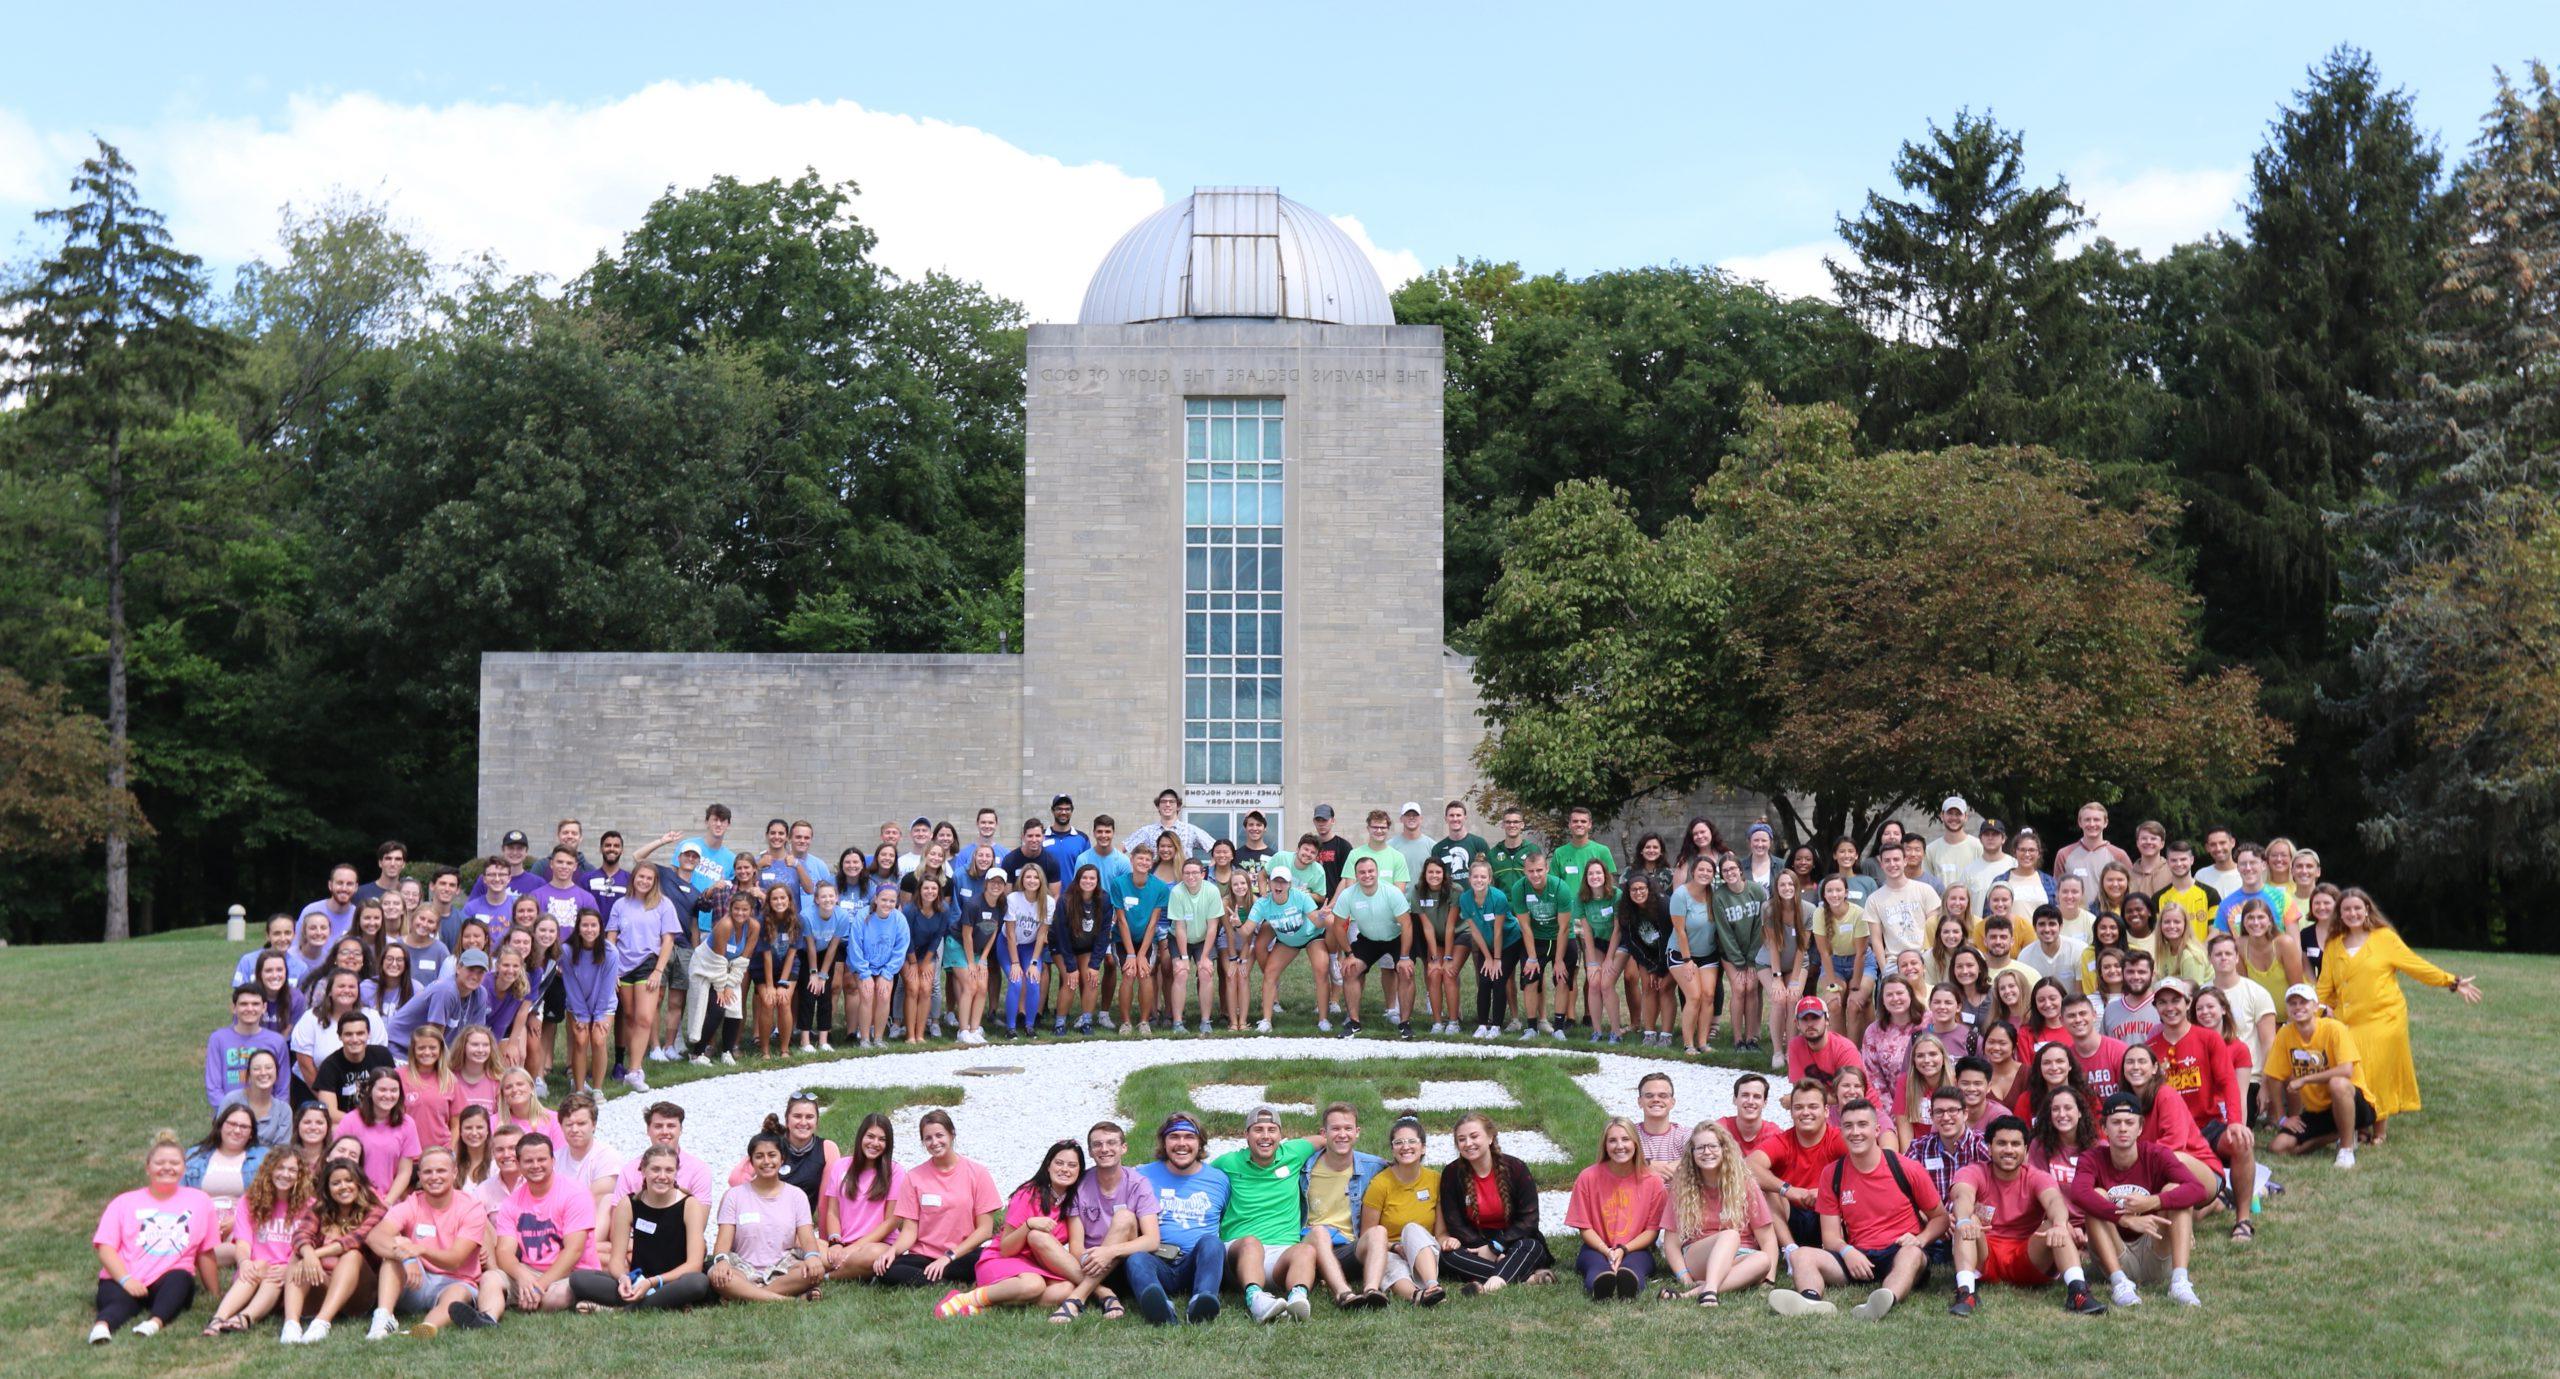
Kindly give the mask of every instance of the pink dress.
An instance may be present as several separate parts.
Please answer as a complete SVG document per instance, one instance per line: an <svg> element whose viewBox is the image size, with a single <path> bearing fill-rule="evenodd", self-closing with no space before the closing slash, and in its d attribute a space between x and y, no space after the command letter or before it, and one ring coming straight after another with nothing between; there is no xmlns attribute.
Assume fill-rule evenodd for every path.
<svg viewBox="0 0 2560 1379"><path fill-rule="evenodd" d="M1021 1275L1030 1275L1053 1282L1065 1281L1062 1276L1047 1269L1028 1254L1007 1255L1000 1252L1002 1235L1035 1217L1046 1215L1056 1219L1071 1208L1064 1202L1054 1211L1043 1211L1033 1188L1026 1186L1016 1192L1008 1202L997 1237L984 1246L975 1274L976 1284L982 1287Z"/></svg>

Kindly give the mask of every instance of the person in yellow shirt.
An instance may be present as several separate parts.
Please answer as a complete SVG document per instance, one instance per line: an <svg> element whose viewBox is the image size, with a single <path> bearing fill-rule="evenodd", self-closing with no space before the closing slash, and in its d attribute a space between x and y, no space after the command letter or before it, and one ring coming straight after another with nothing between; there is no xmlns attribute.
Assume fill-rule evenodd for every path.
<svg viewBox="0 0 2560 1379"><path fill-rule="evenodd" d="M2195 849L2192 841L2180 840L2170 844L2165 854L2170 876L2169 883L2151 894L2154 912L2169 903L2177 903L2191 916L2216 914L2222 897L2216 888L2203 884L2194 874Z"/></svg>
<svg viewBox="0 0 2560 1379"><path fill-rule="evenodd" d="M2356 1137L2373 1126L2376 1118L2354 1036L2342 1022L2323 1016L2317 990L2305 982L2289 986L2285 999L2288 1023L2278 1030L2268 1052L2261 1083L2276 1119L2277 1132L2271 1151L2287 1155L2307 1153L2334 1140L2337 1144L2336 1165L2343 1170L2354 1168Z"/></svg>

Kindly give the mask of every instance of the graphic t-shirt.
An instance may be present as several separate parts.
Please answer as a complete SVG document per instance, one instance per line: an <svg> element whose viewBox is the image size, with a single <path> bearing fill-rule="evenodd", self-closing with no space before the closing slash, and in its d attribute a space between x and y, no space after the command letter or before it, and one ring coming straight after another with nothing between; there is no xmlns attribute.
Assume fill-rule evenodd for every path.
<svg viewBox="0 0 2560 1379"><path fill-rule="evenodd" d="M292 1257L292 1240L297 1219L294 1213L282 1210L271 1212L262 1219L254 1219L244 1202L234 1214L232 1242L246 1260L264 1264L289 1263Z"/></svg>
<svg viewBox="0 0 2560 1379"><path fill-rule="evenodd" d="M1152 1189L1159 1221L1160 1237L1165 1246L1187 1253L1205 1239L1220 1235L1223 1215L1231 1194L1231 1183L1224 1171L1203 1164L1184 1174L1160 1161L1138 1165L1136 1171Z"/></svg>
<svg viewBox="0 0 2560 1379"><path fill-rule="evenodd" d="M155 1197L148 1188L131 1190L114 1197L102 1213L91 1243L112 1250L123 1263L123 1271L146 1287L173 1270L193 1271L199 1254L216 1245L217 1210L210 1196L200 1190L180 1186L166 1198ZM98 1277L110 1280L113 1276L102 1268Z"/></svg>
<svg viewBox="0 0 2560 1379"><path fill-rule="evenodd" d="M1117 1187L1107 1190L1102 1188L1100 1172L1089 1172L1078 1186L1071 1200L1070 1210L1083 1224L1085 1242L1089 1248L1101 1244L1107 1234L1116 1211L1125 1208L1141 1219L1157 1210L1157 1199L1152 1185L1131 1166L1121 1170Z"/></svg>
<svg viewBox="0 0 2560 1379"><path fill-rule="evenodd" d="M1219 1232L1228 1242L1250 1235L1273 1247L1297 1243L1302 1233L1301 1203L1297 1171L1319 1151L1316 1142L1302 1138L1282 1140L1268 1165L1256 1165L1248 1148L1224 1153L1210 1163L1228 1178L1229 1194Z"/></svg>
<svg viewBox="0 0 2560 1379"><path fill-rule="evenodd" d="M1927 887L1907 880L1898 885L1877 887L1861 904L1869 929L1881 932L1885 956L1889 959L1904 951L1925 950L1930 923L1943 904L1937 895Z"/></svg>
<svg viewBox="0 0 2560 1379"><path fill-rule="evenodd" d="M499 1236L516 1239L519 1260L536 1271L548 1272L571 1234L584 1232L584 1243L572 1269L595 1269L599 1267L593 1197L583 1186L553 1177L545 1194L534 1196L529 1183L520 1182L492 1214L494 1229Z"/></svg>
<svg viewBox="0 0 2560 1379"><path fill-rule="evenodd" d="M1832 1185L1832 1170L1821 1171L1817 1185L1817 1211L1822 1215L1839 1217L1847 1244L1863 1250L1882 1250L1903 1235L1918 1232L1926 1215L1941 1206L1941 1199L1928 1176L1884 1153L1872 1170L1863 1172L1845 1156L1839 1166L1841 1185L1836 1193ZM1910 1190L1907 1197L1892 1172L1899 1165Z"/></svg>
<svg viewBox="0 0 2560 1379"><path fill-rule="evenodd" d="M434 1209L423 1193L413 1193L389 1210L382 1223L396 1235L409 1239L423 1251L444 1252L458 1243L478 1243L486 1238L488 1211L467 1192L452 1192L444 1211ZM465 1282L476 1282L482 1271L481 1251L475 1248L467 1252L453 1269L436 1271Z"/></svg>
<svg viewBox="0 0 2560 1379"><path fill-rule="evenodd" d="M2371 1093L2354 1036L2342 1022L2326 1017L2318 1017L2307 1040L2290 1020L2281 1025L2272 1041L2262 1073L2266 1078L2285 1080L2353 1063L2352 1084L2370 1100ZM2332 1108L2332 1096L2327 1081L2313 1081L2297 1089L2306 1115L2326 1115Z"/></svg>
<svg viewBox="0 0 2560 1379"><path fill-rule="evenodd" d="M2014 1240L2023 1240L2045 1225L2045 1214L2040 1198L2043 1191L2059 1187L2051 1173L2023 1164L2015 1177L2003 1183L1986 1162L1960 1168L1952 1180L1959 1186L1969 1183L1976 1189L1974 1215L1990 1236Z"/></svg>

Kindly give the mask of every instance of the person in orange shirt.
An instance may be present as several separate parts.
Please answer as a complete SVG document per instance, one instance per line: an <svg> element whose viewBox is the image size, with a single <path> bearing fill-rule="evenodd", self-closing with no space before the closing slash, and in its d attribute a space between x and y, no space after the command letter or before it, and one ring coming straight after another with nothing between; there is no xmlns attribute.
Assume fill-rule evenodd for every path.
<svg viewBox="0 0 2560 1379"><path fill-rule="evenodd" d="M2279 1155L2304 1154L2335 1140L2337 1168L2354 1168L2356 1137L2376 1122L2355 1038L2343 1023L2323 1016L2316 989L2304 982L2288 987L2285 1000L2288 1023L2278 1030L2263 1068L2262 1087L2269 1095L2278 1132L2270 1148Z"/></svg>

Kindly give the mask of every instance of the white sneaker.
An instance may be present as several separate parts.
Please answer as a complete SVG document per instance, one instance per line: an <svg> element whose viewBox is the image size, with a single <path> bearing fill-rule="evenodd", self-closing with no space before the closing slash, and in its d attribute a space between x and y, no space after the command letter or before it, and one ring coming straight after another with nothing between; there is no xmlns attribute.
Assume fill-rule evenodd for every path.
<svg viewBox="0 0 2560 1379"><path fill-rule="evenodd" d="M1852 1315L1865 1321L1881 1321L1890 1311L1897 1301L1896 1296L1890 1289L1880 1287L1873 1290L1866 1300L1851 1309Z"/></svg>
<svg viewBox="0 0 2560 1379"><path fill-rule="evenodd" d="M158 1334L162 1327L160 1320L155 1317L146 1316L132 1328L131 1333L136 1338L147 1338Z"/></svg>
<svg viewBox="0 0 2560 1379"><path fill-rule="evenodd" d="M88 1344L95 1345L108 1343L112 1338L112 1330L105 1321L99 1321L94 1323L88 1334Z"/></svg>
<svg viewBox="0 0 2560 1379"><path fill-rule="evenodd" d="M693 1055L688 1061L694 1066L705 1067L713 1066L713 1061L708 1053Z"/></svg>
<svg viewBox="0 0 2560 1379"><path fill-rule="evenodd" d="M1255 1027L1256 1032L1262 1034L1268 1034L1272 1032L1272 1026L1269 1019L1261 1019L1256 1022Z"/></svg>
<svg viewBox="0 0 2560 1379"><path fill-rule="evenodd" d="M1778 1288L1770 1294L1771 1311L1786 1317L1813 1316L1828 1316L1836 1313L1836 1306L1826 1299L1809 1298L1793 1288Z"/></svg>
<svg viewBox="0 0 2560 1379"><path fill-rule="evenodd" d="M396 1331L396 1324L391 1313L376 1310L365 1338L369 1341L377 1341L393 1335Z"/></svg>
<svg viewBox="0 0 2560 1379"><path fill-rule="evenodd" d="M817 1049L821 1052L833 1052L830 1036L821 1035L817 1042Z"/></svg>
<svg viewBox="0 0 2560 1379"><path fill-rule="evenodd" d="M1786 1059L1783 1050L1773 1049L1770 1058L1770 1066L1772 1070L1783 1071L1786 1067Z"/></svg>
<svg viewBox="0 0 2560 1379"><path fill-rule="evenodd" d="M734 1054L730 1052L723 1052L718 1061L722 1066L736 1066L736 1061Z"/></svg>
<svg viewBox="0 0 2560 1379"><path fill-rule="evenodd" d="M1563 1041L1568 1038L1568 1032L1562 1026L1548 1031L1554 1040Z"/></svg>
<svg viewBox="0 0 2560 1379"><path fill-rule="evenodd" d="M2356 1154L2353 1146L2341 1146L2337 1151L2335 1158L2335 1167L2341 1170L2352 1170L2356 1165Z"/></svg>
<svg viewBox="0 0 2560 1379"><path fill-rule="evenodd" d="M622 1081L631 1091L646 1092L650 1090L649 1085L643 1072L635 1067L627 1072Z"/></svg>
<svg viewBox="0 0 2560 1379"><path fill-rule="evenodd" d="M332 1324L326 1320L313 1320L304 1327L301 1338L302 1345L318 1344L324 1341L332 1329Z"/></svg>
<svg viewBox="0 0 2560 1379"><path fill-rule="evenodd" d="M1524 1041L1533 1040L1539 1032L1535 1027L1522 1027L1518 1037Z"/></svg>
<svg viewBox="0 0 2560 1379"><path fill-rule="evenodd" d="M1266 1324L1276 1320L1283 1310L1282 1301L1266 1291L1248 1299L1248 1311L1252 1320L1257 1323Z"/></svg>
<svg viewBox="0 0 2560 1379"><path fill-rule="evenodd" d="M2111 1291L2111 1300L2115 1306L2128 1308L2141 1305L2142 1300L2135 1284L2129 1278L2112 1284Z"/></svg>
<svg viewBox="0 0 2560 1379"><path fill-rule="evenodd" d="M1334 1027L1330 1020L1325 1018L1320 1018L1315 1029L1320 1033L1330 1033Z"/></svg>
<svg viewBox="0 0 2560 1379"><path fill-rule="evenodd" d="M2191 1307L2201 1307L2201 1301L2190 1281L2176 1280L2169 1285L2168 1294L2172 1301Z"/></svg>
<svg viewBox="0 0 2560 1379"><path fill-rule="evenodd" d="M664 1062L669 1060L669 1054L666 1049L659 1047L652 1047L645 1052L644 1061Z"/></svg>
<svg viewBox="0 0 2560 1379"><path fill-rule="evenodd" d="M304 1338L302 1326L297 1322L288 1320L284 1324L279 1336L279 1343L287 1345L297 1345L302 1343Z"/></svg>
<svg viewBox="0 0 2560 1379"><path fill-rule="evenodd" d="M1312 1310L1310 1297L1305 1292L1293 1292L1285 1301L1283 1305L1293 1320L1305 1321L1310 1319Z"/></svg>

